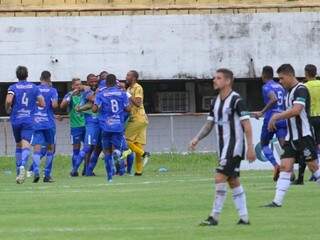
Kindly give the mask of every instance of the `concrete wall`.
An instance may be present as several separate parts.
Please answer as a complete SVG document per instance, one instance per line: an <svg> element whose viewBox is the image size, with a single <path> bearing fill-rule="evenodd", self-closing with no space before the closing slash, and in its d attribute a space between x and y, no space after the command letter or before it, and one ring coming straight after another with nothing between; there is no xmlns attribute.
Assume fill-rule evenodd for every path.
<svg viewBox="0 0 320 240"><path fill-rule="evenodd" d="M30 68L30 80L37 80L41 71L48 68L53 74L53 79L57 81L66 81L77 75L83 78L90 72L99 73L103 68L117 74L119 78L124 78L128 69L137 69L140 73L142 79L167 79L210 78L215 69L223 66L233 69L237 77L254 77L259 75L261 68L266 64L270 64L276 67L285 62L292 63L296 69L299 76L303 76L303 66L307 63L320 64L320 60L318 52L320 45L320 13L283 13L275 15L266 13L267 14L209 15L131 16L92 17L30 18L1 18L0 33L0 81L15 81L14 73L16 65L25 64ZM52 63L55 58L60 62Z"/></svg>

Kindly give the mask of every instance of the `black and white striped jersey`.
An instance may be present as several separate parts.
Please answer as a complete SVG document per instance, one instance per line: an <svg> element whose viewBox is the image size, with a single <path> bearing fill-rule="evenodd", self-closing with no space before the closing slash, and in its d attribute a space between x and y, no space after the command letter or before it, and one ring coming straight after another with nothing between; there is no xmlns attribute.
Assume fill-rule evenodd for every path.
<svg viewBox="0 0 320 240"><path fill-rule="evenodd" d="M291 118L287 120L288 126L288 132L286 136L286 141L294 141L306 136L312 136L311 126L309 122L310 108L310 96L308 90L304 84L299 83L291 89L288 93L286 99L286 110L293 108L294 104L302 104L304 107L300 114Z"/></svg>
<svg viewBox="0 0 320 240"><path fill-rule="evenodd" d="M243 128L240 121L244 120L249 119L249 114L247 111L243 100L238 93L232 91L223 101L220 96L214 97L211 106L210 113L207 120L214 122L217 135L218 146L218 150L220 161L229 160L237 156L244 158L245 145Z"/></svg>

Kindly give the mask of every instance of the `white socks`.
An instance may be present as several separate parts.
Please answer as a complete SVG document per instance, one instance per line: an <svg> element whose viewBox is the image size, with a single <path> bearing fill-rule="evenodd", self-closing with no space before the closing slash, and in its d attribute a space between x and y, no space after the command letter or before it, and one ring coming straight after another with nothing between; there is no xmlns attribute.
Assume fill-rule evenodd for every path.
<svg viewBox="0 0 320 240"><path fill-rule="evenodd" d="M316 181L319 185L320 183L320 168L315 172L314 171L313 175L317 180Z"/></svg>
<svg viewBox="0 0 320 240"><path fill-rule="evenodd" d="M240 219L241 219L246 222L250 221L249 220L248 217L248 213L246 201L246 196L242 186L240 184L240 186L233 189L233 200L236 208L239 214Z"/></svg>
<svg viewBox="0 0 320 240"><path fill-rule="evenodd" d="M211 214L212 217L217 221L219 220L219 216L223 208L224 203L227 195L227 183L219 183L215 185L215 200L213 204L213 208Z"/></svg>
<svg viewBox="0 0 320 240"><path fill-rule="evenodd" d="M276 193L273 202L281 206L283 202L284 197L286 193L289 188L291 183L290 180L291 176L291 172L280 172L279 178L277 182L276 189Z"/></svg>

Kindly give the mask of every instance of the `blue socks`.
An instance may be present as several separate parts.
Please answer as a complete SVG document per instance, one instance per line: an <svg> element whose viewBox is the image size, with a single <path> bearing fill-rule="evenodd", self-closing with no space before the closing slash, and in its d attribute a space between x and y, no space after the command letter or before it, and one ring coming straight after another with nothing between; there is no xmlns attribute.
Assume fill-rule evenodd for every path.
<svg viewBox="0 0 320 240"><path fill-rule="evenodd" d="M262 151L265 156L274 167L278 165L272 151L269 146L263 146Z"/></svg>
<svg viewBox="0 0 320 240"><path fill-rule="evenodd" d="M54 156L54 153L50 152L48 152L47 155L45 167L44 172L45 177L50 177L51 175L52 168Z"/></svg>
<svg viewBox="0 0 320 240"><path fill-rule="evenodd" d="M30 166L33 166L33 170L34 176L39 176L40 174L40 166L41 152L34 152L33 155L33 164Z"/></svg>
<svg viewBox="0 0 320 240"><path fill-rule="evenodd" d="M72 168L73 170L76 164L76 161L80 152L80 150L78 149L73 149L72 162Z"/></svg>
<svg viewBox="0 0 320 240"><path fill-rule="evenodd" d="M16 148L15 156L16 160L16 174L19 175L19 168L21 164L22 158L22 149L20 148Z"/></svg>
<svg viewBox="0 0 320 240"><path fill-rule="evenodd" d="M86 169L86 176L91 176L93 175L93 171L96 166L101 151L99 152L94 151L91 156L89 163Z"/></svg>
<svg viewBox="0 0 320 240"><path fill-rule="evenodd" d="M105 162L105 166L107 174L107 177L108 181L112 180L113 174L113 166L112 155L108 154L106 154L104 158Z"/></svg>
<svg viewBox="0 0 320 240"><path fill-rule="evenodd" d="M19 165L25 167L28 162L29 157L30 153L30 149L28 148L23 148L22 151L21 164Z"/></svg>
<svg viewBox="0 0 320 240"><path fill-rule="evenodd" d="M127 173L130 174L131 174L133 164L134 160L134 153L130 153L132 154L128 155L127 160Z"/></svg>
<svg viewBox="0 0 320 240"><path fill-rule="evenodd" d="M92 148L92 146L88 145L86 146L83 147L83 148L80 152L76 159L76 162L73 168L73 172L77 172L86 155L87 154L91 152Z"/></svg>

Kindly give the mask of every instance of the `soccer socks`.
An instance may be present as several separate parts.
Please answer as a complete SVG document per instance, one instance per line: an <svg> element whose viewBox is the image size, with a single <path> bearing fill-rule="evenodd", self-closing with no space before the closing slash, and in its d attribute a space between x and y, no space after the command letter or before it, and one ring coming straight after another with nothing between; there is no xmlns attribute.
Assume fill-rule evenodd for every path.
<svg viewBox="0 0 320 240"><path fill-rule="evenodd" d="M135 172L139 174L141 174L143 170L143 166L142 155L136 153L135 164Z"/></svg>
<svg viewBox="0 0 320 240"><path fill-rule="evenodd" d="M112 180L113 174L113 166L112 155L108 154L106 154L104 158L105 162L105 165L107 176L108 181Z"/></svg>
<svg viewBox="0 0 320 240"><path fill-rule="evenodd" d="M51 175L52 168L54 156L54 153L50 152L48 152L47 155L45 167L44 172L45 177L50 177Z"/></svg>
<svg viewBox="0 0 320 240"><path fill-rule="evenodd" d="M19 175L19 168L21 164L22 158L22 149L20 148L16 148L15 156L16 160L16 174Z"/></svg>
<svg viewBox="0 0 320 240"><path fill-rule="evenodd" d="M243 187L240 185L239 187L233 188L233 199L234 203L239 215L240 219L241 219L246 222L249 222L248 213L246 201L246 196Z"/></svg>
<svg viewBox="0 0 320 240"><path fill-rule="evenodd" d="M46 147L42 147L41 149L41 153L39 154L41 154L40 159L41 159L46 156L47 152L47 148Z"/></svg>
<svg viewBox="0 0 320 240"><path fill-rule="evenodd" d="M141 145L137 143L135 143L128 141L127 143L130 149L137 154L141 155L141 157L144 153L144 151L142 145Z"/></svg>
<svg viewBox="0 0 320 240"><path fill-rule="evenodd" d="M35 152L34 152L32 157L33 159L33 164L32 162L34 176L39 176L40 174L40 166L41 152L37 151Z"/></svg>
<svg viewBox="0 0 320 240"><path fill-rule="evenodd" d="M76 161L80 152L80 150L78 149L73 149L72 162L72 168L73 170L76 164Z"/></svg>
<svg viewBox="0 0 320 240"><path fill-rule="evenodd" d="M291 172L280 172L280 175L278 181L277 180L276 193L273 202L280 206L282 205L284 197L286 193L290 186L290 184Z"/></svg>
<svg viewBox="0 0 320 240"><path fill-rule="evenodd" d="M304 175L306 167L306 164L304 160L300 160L299 164L298 175L298 181L303 182L304 180Z"/></svg>
<svg viewBox="0 0 320 240"><path fill-rule="evenodd" d="M28 161L30 153L30 149L28 148L23 148L22 151L21 162L20 166L21 166L25 167Z"/></svg>
<svg viewBox="0 0 320 240"><path fill-rule="evenodd" d="M73 169L73 172L77 172L86 155L86 154L90 153L90 152L92 148L92 146L84 146L82 150L80 152L76 159L76 162Z"/></svg>
<svg viewBox="0 0 320 240"><path fill-rule="evenodd" d="M265 156L271 164L275 167L279 164L277 163L275 158L273 152L269 146L264 146L262 149L262 151Z"/></svg>
<svg viewBox="0 0 320 240"><path fill-rule="evenodd" d="M130 174L131 174L132 167L133 165L134 157L134 153L130 153L132 154L128 155L127 160L127 173Z"/></svg>
<svg viewBox="0 0 320 240"><path fill-rule="evenodd" d="M96 165L100 155L100 152L98 152L94 151L91 156L90 161L86 169L86 176L91 176L93 175L93 171Z"/></svg>
<svg viewBox="0 0 320 240"><path fill-rule="evenodd" d="M224 203L227 195L227 183L218 183L216 184L215 185L215 200L213 204L213 208L210 216L212 216L217 222L219 219L219 217L221 212L223 208Z"/></svg>
<svg viewBox="0 0 320 240"><path fill-rule="evenodd" d="M317 183L320 184L320 169L317 170L317 171L313 173L313 175L315 178Z"/></svg>

